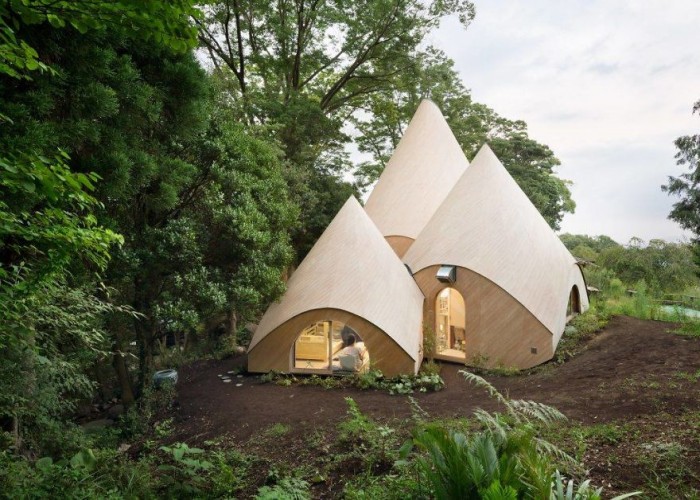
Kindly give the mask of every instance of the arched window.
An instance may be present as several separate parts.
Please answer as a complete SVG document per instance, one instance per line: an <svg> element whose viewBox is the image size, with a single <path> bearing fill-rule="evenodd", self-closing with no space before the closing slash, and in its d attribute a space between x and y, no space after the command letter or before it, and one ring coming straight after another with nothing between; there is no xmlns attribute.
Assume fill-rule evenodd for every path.
<svg viewBox="0 0 700 500"><path fill-rule="evenodd" d="M437 295L435 308L436 318L436 353L449 356L464 357L466 350L466 318L465 301L461 294L456 290L452 288L445 288Z"/></svg>
<svg viewBox="0 0 700 500"><path fill-rule="evenodd" d="M339 321L326 320L313 323L302 330L293 345L292 362L292 370L299 372L318 372L325 373L355 371L365 371L369 365L369 355L362 339L356 331Z"/></svg>
<svg viewBox="0 0 700 500"><path fill-rule="evenodd" d="M573 317L575 315L581 313L580 297L578 288L575 284L571 290L568 303L567 310L567 318Z"/></svg>

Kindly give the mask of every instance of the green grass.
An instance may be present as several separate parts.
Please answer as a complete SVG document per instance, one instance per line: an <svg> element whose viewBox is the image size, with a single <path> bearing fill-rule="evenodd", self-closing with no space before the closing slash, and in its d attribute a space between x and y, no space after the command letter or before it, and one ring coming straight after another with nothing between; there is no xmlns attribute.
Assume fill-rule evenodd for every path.
<svg viewBox="0 0 700 500"><path fill-rule="evenodd" d="M280 423L274 424L264 431L264 434L271 437L280 437L289 433L292 428L288 425Z"/></svg>

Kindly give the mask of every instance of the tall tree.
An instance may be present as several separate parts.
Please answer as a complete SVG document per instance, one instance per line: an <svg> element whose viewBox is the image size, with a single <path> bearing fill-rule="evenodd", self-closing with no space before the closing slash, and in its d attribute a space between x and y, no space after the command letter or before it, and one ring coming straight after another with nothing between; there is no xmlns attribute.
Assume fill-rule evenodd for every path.
<svg viewBox="0 0 700 500"><path fill-rule="evenodd" d="M669 176L668 184L661 187L663 191L681 198L673 206L668 218L677 222L681 227L690 231L695 235L695 254L696 262L700 263L700 134L680 136L675 142L677 152L675 156L678 165L686 166L689 171L676 177ZM693 113L700 113L700 100L694 104Z"/></svg>
<svg viewBox="0 0 700 500"><path fill-rule="evenodd" d="M194 34L188 18L196 13L190 1L152 2L146 7L135 1L94 2L33 0L11 0L0 4L0 120L0 275L0 371L0 425L10 427L19 448L29 429L44 440L52 433L57 438L64 429L56 419L73 404L75 397L90 391L92 387L83 370L104 346L103 315L120 311L95 290L100 280L93 273L104 271L114 244L122 241L121 237L96 221L103 206L94 195L99 177L91 170L76 172L63 142L54 140L42 123L50 99L39 90L44 85L37 80L51 81L56 89L65 84L61 70L53 66L55 61L35 43L51 31L54 44L63 35L104 29L105 25L118 24L123 35L130 32L143 39L158 39L181 49L190 46Z"/></svg>
<svg viewBox="0 0 700 500"><path fill-rule="evenodd" d="M100 219L124 236L124 246L115 252L105 275L106 282L118 290L114 300L131 305L140 315L130 325L121 320L111 320L117 373L121 376L123 395L130 392L122 354L135 334L139 350L140 386L147 382L157 344L169 332L194 334L207 319L222 315L228 318L229 331L235 335L238 319L251 320L264 305L281 294L284 271L291 261L289 230L296 218L297 208L289 202L278 148L235 123L211 101L208 80L192 53L176 53L153 40L134 39L109 28L84 34L37 28L30 41L51 59L62 77L37 77L28 92L18 88L13 98L5 103L8 114L13 114L13 141L35 141L38 148L64 147L71 155L71 168L83 172L96 172L102 177L96 192L104 207L99 212Z"/></svg>
<svg viewBox="0 0 700 500"><path fill-rule="evenodd" d="M300 224L294 235L294 245L301 259L350 194L358 191L343 176L350 168L346 146L351 140L344 127L349 115L363 108L366 100L376 93L392 89L401 75L415 70L414 57L425 36L445 15L456 14L466 27L474 16L473 3L467 0L436 0L429 2L414 0L390 0L347 2L336 0L217 0L207 4L204 17L196 21L200 29L200 42L221 79L233 113L247 124L264 124L282 147L289 167L288 182L295 200L301 207Z"/></svg>

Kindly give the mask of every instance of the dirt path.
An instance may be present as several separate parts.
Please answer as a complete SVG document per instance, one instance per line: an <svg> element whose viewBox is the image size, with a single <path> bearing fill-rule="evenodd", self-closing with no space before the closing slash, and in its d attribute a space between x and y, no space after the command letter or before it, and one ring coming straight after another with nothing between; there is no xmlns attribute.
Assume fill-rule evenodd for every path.
<svg viewBox="0 0 700 500"><path fill-rule="evenodd" d="M700 407L700 383L689 376L700 370L700 341L668 333L673 325L661 322L636 320L628 317L617 317L612 320L603 332L591 341L584 352L566 363L529 375L486 378L515 399L529 399L555 406L570 418L587 423L628 419L662 412L673 414ZM411 408L407 396L391 396L385 392L350 389L327 390L317 386L299 386L285 387L261 383L259 376L248 375L223 384L217 376L240 365L244 360L240 359L199 362L182 369L178 389L180 408L177 420L177 437L190 443L225 435L240 443L276 423L289 424L296 434L303 434L319 427L331 426L346 415L345 397L352 397L364 413L381 420L403 419L410 416ZM440 392L414 395L421 407L431 415L445 417L469 414L476 408L494 409L495 405L483 391L464 381L458 373L462 366L445 364L441 372L447 387Z"/></svg>

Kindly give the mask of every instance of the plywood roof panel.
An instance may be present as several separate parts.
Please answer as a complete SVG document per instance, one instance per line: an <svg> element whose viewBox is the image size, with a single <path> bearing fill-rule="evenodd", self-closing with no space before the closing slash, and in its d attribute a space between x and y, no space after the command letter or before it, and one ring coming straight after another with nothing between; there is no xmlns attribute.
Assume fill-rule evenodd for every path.
<svg viewBox="0 0 700 500"><path fill-rule="evenodd" d="M365 206L366 211L384 236L401 236L415 239L468 166L468 161L441 112L435 104L428 100L423 100L419 106L397 147L370 195Z"/></svg>
<svg viewBox="0 0 700 500"><path fill-rule="evenodd" d="M580 270L572 256L488 146L484 145L403 258L415 273L431 265L446 264L462 266L480 274L502 288L527 308L555 337L555 346L565 325L568 296L573 284L578 284L580 290L585 290ZM586 297L581 298L587 307Z"/></svg>

